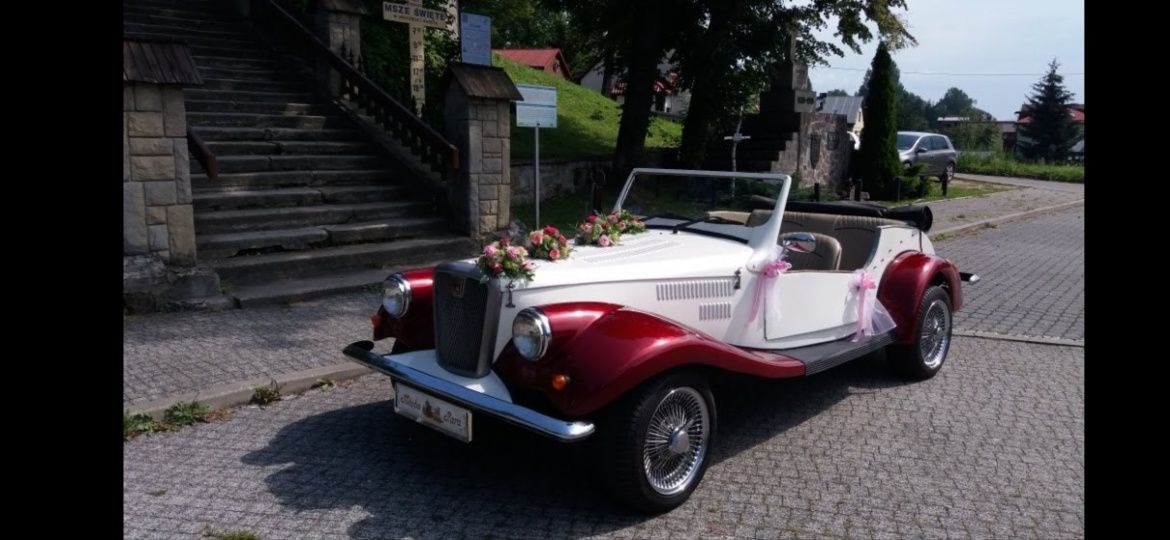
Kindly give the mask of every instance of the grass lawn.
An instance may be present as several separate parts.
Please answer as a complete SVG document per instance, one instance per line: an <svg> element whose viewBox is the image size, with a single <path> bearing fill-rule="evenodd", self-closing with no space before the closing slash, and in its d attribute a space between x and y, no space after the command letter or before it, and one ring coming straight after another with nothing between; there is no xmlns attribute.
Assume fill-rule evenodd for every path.
<svg viewBox="0 0 1170 540"><path fill-rule="evenodd" d="M1020 162L1003 155L994 155L990 157L982 157L960 154L957 164L957 173L967 173L1057 181L1077 183L1084 183L1084 166L1076 164L1052 164Z"/></svg>
<svg viewBox="0 0 1170 540"><path fill-rule="evenodd" d="M504 69L515 83L553 86L557 87L558 127L541 130L541 157L610 156L615 149L621 110L617 104L598 93L561 78L511 61L493 54L493 64ZM646 148L677 147L681 139L682 125L657 118L653 118L646 141ZM511 138L511 154L514 159L533 159L533 128L516 127L513 118Z"/></svg>
<svg viewBox="0 0 1170 540"><path fill-rule="evenodd" d="M896 201L874 201L889 207L893 207L919 203L925 203L949 199L977 196L982 196L997 192L1019 189L1010 185L955 179L948 184L948 194L944 197L941 192L941 185L937 182L932 180L927 194L924 198L908 199Z"/></svg>

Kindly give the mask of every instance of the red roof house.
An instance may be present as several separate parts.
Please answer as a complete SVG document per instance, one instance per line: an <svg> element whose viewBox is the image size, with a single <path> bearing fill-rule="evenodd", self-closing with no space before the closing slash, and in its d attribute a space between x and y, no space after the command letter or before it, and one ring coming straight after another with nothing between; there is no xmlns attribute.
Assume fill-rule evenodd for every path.
<svg viewBox="0 0 1170 540"><path fill-rule="evenodd" d="M1084 118L1085 108L1084 104L1072 103L1067 106L1069 113L1072 118L1074 124L1084 124ZM1016 124L1026 124L1032 122L1031 112L1026 105L1021 110L1017 112L1017 116Z"/></svg>
<svg viewBox="0 0 1170 540"><path fill-rule="evenodd" d="M494 53L518 63L559 76L568 80L572 80L571 73L560 48L549 48L547 49L493 49Z"/></svg>

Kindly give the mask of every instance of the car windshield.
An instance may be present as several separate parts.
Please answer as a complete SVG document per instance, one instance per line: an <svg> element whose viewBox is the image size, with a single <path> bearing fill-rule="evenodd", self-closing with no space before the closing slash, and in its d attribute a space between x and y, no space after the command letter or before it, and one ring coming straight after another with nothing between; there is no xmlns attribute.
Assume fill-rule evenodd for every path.
<svg viewBox="0 0 1170 540"><path fill-rule="evenodd" d="M772 209L781 191L783 181L775 179L675 176L656 175L651 173L639 173L634 178L621 208L646 219L648 227L679 228L696 231L688 225L708 223L744 225L753 209Z"/></svg>
<svg viewBox="0 0 1170 540"><path fill-rule="evenodd" d="M899 133L897 136L897 150L909 150L919 138L919 136Z"/></svg>

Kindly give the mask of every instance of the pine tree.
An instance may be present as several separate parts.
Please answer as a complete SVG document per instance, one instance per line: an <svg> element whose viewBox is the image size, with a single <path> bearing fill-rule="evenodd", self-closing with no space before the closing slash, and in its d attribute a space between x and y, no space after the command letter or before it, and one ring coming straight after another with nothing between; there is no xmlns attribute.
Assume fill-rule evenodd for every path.
<svg viewBox="0 0 1170 540"><path fill-rule="evenodd" d="M863 180L863 189L876 199L888 199L896 196L898 177L902 172L897 149L897 128L896 91L892 76L892 60L885 42L880 43L871 65L871 74L866 83L864 103L865 126L862 132L860 148L853 165L854 177Z"/></svg>
<svg viewBox="0 0 1170 540"><path fill-rule="evenodd" d="M1026 159L1063 160L1078 135L1068 108L1073 96L1063 85L1063 77L1057 73L1058 64L1055 58L1049 65L1049 70L1040 80L1032 86L1033 94L1029 97L1023 109L1030 115L1031 121L1020 126L1020 151Z"/></svg>

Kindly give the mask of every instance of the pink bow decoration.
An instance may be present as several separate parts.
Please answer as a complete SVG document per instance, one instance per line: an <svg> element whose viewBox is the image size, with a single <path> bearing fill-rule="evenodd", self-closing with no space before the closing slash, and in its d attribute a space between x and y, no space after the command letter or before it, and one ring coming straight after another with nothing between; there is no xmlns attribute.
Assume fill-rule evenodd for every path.
<svg viewBox="0 0 1170 540"><path fill-rule="evenodd" d="M785 252L781 250L780 255L774 260L764 265L760 271L760 278L757 279L751 314L749 322L754 321L758 315L762 297L766 295L771 296L771 291L777 277L791 268L791 264L783 259ZM773 313L779 315L779 309L773 309Z"/></svg>
<svg viewBox="0 0 1170 540"><path fill-rule="evenodd" d="M893 329L897 325L877 298L877 284L873 277L862 269L854 273L854 283L858 296L858 316L856 333L851 342L859 342L861 338L881 334Z"/></svg>

